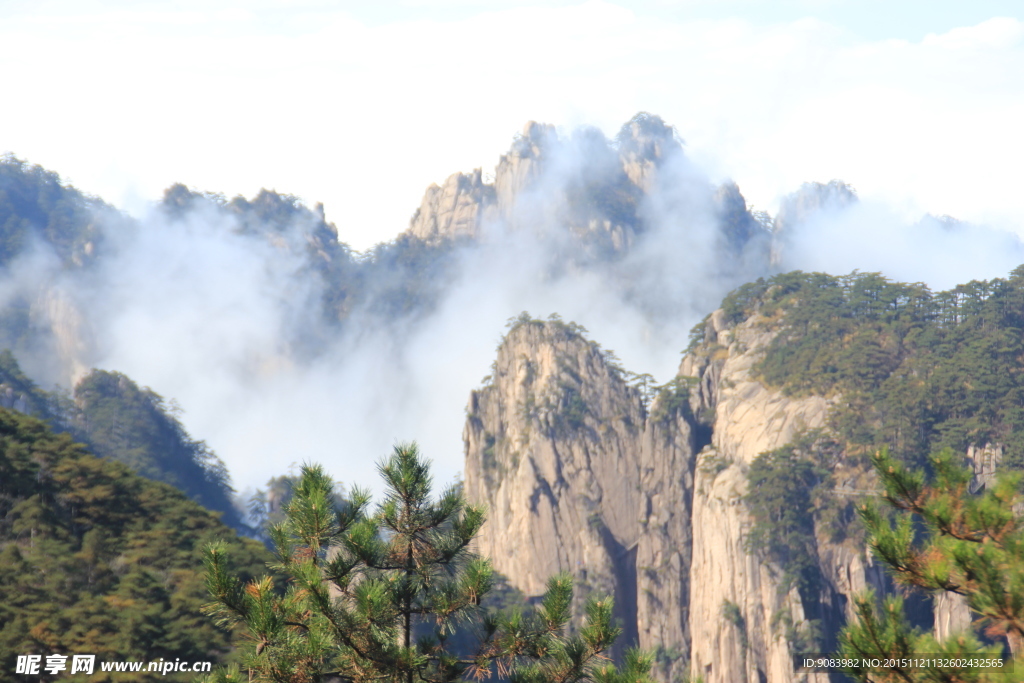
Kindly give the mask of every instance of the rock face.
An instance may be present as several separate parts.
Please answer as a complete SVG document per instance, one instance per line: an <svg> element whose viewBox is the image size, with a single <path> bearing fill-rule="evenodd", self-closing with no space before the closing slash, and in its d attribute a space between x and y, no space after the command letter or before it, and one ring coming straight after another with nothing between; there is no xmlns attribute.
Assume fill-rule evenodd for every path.
<svg viewBox="0 0 1024 683"><path fill-rule="evenodd" d="M786 269L786 243L793 238L793 233L801 228L803 224L813 220L817 214L840 211L859 201L852 187L838 180L833 180L826 184L818 183L805 183L801 188L784 199L774 221L771 260L773 265Z"/></svg>
<svg viewBox="0 0 1024 683"><path fill-rule="evenodd" d="M427 189L420 207L413 216L408 232L414 236L431 243L447 238L476 237L479 233L482 216L487 208L493 205L495 194L494 187L483 183L481 170L477 169L469 174L455 173L447 179L442 186L432 185Z"/></svg>
<svg viewBox="0 0 1024 683"><path fill-rule="evenodd" d="M640 113L624 125L613 141L595 129L582 129L561 137L553 126L529 121L495 168L493 183L486 183L480 170L450 176L442 186L429 186L405 233L433 244L453 239L481 237L486 231L531 231L548 239L551 248L566 247L567 258L586 260L614 258L628 252L650 225L679 222L680 216L666 217L666 213L682 210L661 195L682 194L693 215L702 215L706 204L711 207L709 219L717 222L720 242L727 251L725 262L732 263L750 251L747 243L764 241L753 254L762 268L768 264L768 234L752 217L736 185L728 182L716 191L708 182L697 179L685 160L683 148L673 129L656 116Z"/></svg>
<svg viewBox="0 0 1024 683"><path fill-rule="evenodd" d="M779 614L787 614L796 625L807 618L797 592L779 593L779 571L748 552L744 544L751 517L742 497L747 493L747 469L757 455L783 446L801 431L823 427L828 403L819 396L793 400L751 378L751 367L773 335L751 323L729 328L720 310L706 324L705 347L712 353L685 357L680 374L701 377L698 391L693 396L697 414L714 415L711 443L698 454L692 505L693 555L690 576L689 610L691 629L690 669L710 681L795 681L789 644L778 632Z"/></svg>
<svg viewBox="0 0 1024 683"><path fill-rule="evenodd" d="M638 604L637 611L637 629L640 643L647 647L659 648L659 669L664 680L675 680L686 673L684 657L690 650L690 574L692 555L692 529L691 525L695 454L707 438L709 432L693 418L686 385L676 385L656 399L646 420L639 451L641 466L640 489L643 495L640 513L642 528L638 543L636 566Z"/></svg>
<svg viewBox="0 0 1024 683"><path fill-rule="evenodd" d="M520 321L501 345L491 383L471 395L465 432L467 496L490 509L479 548L512 583L530 597L542 594L547 577L559 571L571 572L585 592L614 590L627 644L656 649L658 678L668 682L689 674L702 676L706 683L828 681L826 674L795 674L791 658L808 647L799 634L811 633L813 618L823 631L834 630L842 620L848 597L885 580L859 549L818 537L818 556L823 583L820 604L804 604L797 589L783 590L782 570L750 552L745 541L753 520L746 501L748 468L759 454L782 447L807 430L824 427L830 403L823 397L791 398L756 381L751 370L775 332L758 319L730 325L720 310L706 321L704 342L684 357L678 378L661 389L648 407L592 344L561 322Z"/></svg>
<svg viewBox="0 0 1024 683"><path fill-rule="evenodd" d="M632 183L647 192L652 188L659 166L672 156L681 153L681 147L671 127L665 124L659 117L641 113L625 124L620 131L618 139L623 168L627 176Z"/></svg>
<svg viewBox="0 0 1024 683"><path fill-rule="evenodd" d="M555 152L558 144L558 137L554 126L531 121L524 126L522 134L516 138L509 152L502 156L495 171L495 180L494 184L498 208L501 213L507 216L514 210L520 197L529 191L541 175L545 164Z"/></svg>
<svg viewBox="0 0 1024 683"><path fill-rule="evenodd" d="M95 354L95 344L89 323L69 296L60 290L53 289L42 292L37 296L33 306L33 313L43 328L49 330L54 362L59 364L60 376L69 377L72 384L77 383L89 370L86 359L90 359Z"/></svg>
<svg viewBox="0 0 1024 683"><path fill-rule="evenodd" d="M571 572L576 580L578 603L591 591L617 595L618 618L627 626L624 642L636 641L635 564L641 503L639 463L633 450L638 441L644 418L639 391L627 386L618 373L607 365L599 349L562 322L519 322L500 349L491 385L472 394L464 437L471 456L467 459L466 492L470 500L487 502L490 517L479 539L479 551L494 559L497 570L515 578L515 586L531 597L543 594L548 578L559 571Z"/></svg>

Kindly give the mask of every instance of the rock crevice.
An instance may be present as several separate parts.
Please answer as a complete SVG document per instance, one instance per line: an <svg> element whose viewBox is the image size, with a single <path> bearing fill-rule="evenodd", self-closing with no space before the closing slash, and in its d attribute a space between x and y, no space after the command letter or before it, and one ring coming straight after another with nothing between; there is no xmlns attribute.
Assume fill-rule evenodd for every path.
<svg viewBox="0 0 1024 683"><path fill-rule="evenodd" d="M704 340L683 359L677 378L662 388L649 406L596 346L563 322L519 321L501 345L490 385L472 393L465 433L467 496L490 509L478 548L526 595L540 595L550 574L565 570L576 578L580 602L593 591L616 595L618 618L625 631L622 646L637 644L657 651L657 678L671 682L689 674L702 675L707 683L797 681L791 657L804 649L815 628L835 628L820 621L840 619L851 595L881 582L880 573L858 549L820 539L818 557L824 582L819 599L805 606L796 588L786 589L781 569L750 552L746 539L753 520L746 500L748 468L758 455L784 446L808 431L825 427L830 401L820 396L793 398L760 383L752 370L775 333L761 320L730 323L720 310L706 320ZM807 680L826 682L826 675L812 674Z"/></svg>

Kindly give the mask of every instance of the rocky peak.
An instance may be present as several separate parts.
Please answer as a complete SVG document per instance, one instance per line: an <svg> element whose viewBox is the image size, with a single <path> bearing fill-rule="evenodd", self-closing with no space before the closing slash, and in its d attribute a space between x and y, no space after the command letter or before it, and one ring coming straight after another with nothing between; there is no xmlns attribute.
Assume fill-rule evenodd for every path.
<svg viewBox="0 0 1024 683"><path fill-rule="evenodd" d="M806 604L797 588L786 589L782 570L749 550L747 539L753 517L747 500L749 467L760 454L783 447L809 430L824 427L832 403L820 396L792 397L759 381L754 368L779 328L756 314L737 322L718 310L705 321L703 339L684 358L678 377L659 388L649 410L603 353L569 324L521 319L502 342L489 384L471 395L465 432L467 496L491 510L480 541L480 551L493 558L496 568L527 595L540 595L547 577L562 570L573 574L583 595L595 590L615 595L627 643L657 650L657 677L667 682L694 673L709 683L797 681L791 660L816 625L834 629L850 596L884 581L860 550L820 535L816 550L822 578L821 598ZM828 676L813 674L807 680L825 682Z"/></svg>
<svg viewBox="0 0 1024 683"><path fill-rule="evenodd" d="M774 265L782 264L785 257L785 242L800 226L813 220L815 216L822 213L839 211L857 202L857 195L851 186L839 180L833 180L826 184L816 182L804 183L798 191L791 194L782 201L779 211L774 220L773 233L775 237L772 247L771 262Z"/></svg>
<svg viewBox="0 0 1024 683"><path fill-rule="evenodd" d="M449 176L441 186L434 184L428 188L419 207L410 222L408 233L431 244L449 238L477 237L485 210L494 204L495 198L494 186L483 183L481 168L468 174L458 173Z"/></svg>
<svg viewBox="0 0 1024 683"><path fill-rule="evenodd" d="M683 147L673 128L656 116L641 112L626 123L612 141L596 128L583 126L561 136L553 125L529 121L495 167L493 184L487 184L480 170L452 175L441 185L429 186L405 234L434 244L452 239L479 237L489 225L498 234L529 231L538 237L561 262L572 267L613 262L634 250L646 233L669 230L702 232L704 216L717 223L719 230L709 265L727 279L765 272L769 261L771 236L751 215L736 184L727 182L718 191L684 160ZM693 216L701 215L700 226L690 224Z"/></svg>
<svg viewBox="0 0 1024 683"><path fill-rule="evenodd" d="M833 180L826 184L814 182L804 183L798 191L789 195L782 203L775 221L776 231L782 232L808 220L816 213L821 211L842 209L858 201L857 195L851 186L839 180Z"/></svg>
<svg viewBox="0 0 1024 683"><path fill-rule="evenodd" d="M757 220L753 217L748 209L746 200L735 182L729 181L719 186L715 192L713 199L716 212L720 223L722 235L727 249L734 254L740 254L753 240L761 240L766 246L770 236Z"/></svg>
<svg viewBox="0 0 1024 683"><path fill-rule="evenodd" d="M251 200L239 195L229 200L216 193L194 191L178 182L167 189L159 207L171 223L186 222L198 217L237 234L261 238L281 251L308 254L318 262L346 261L350 259L348 247L338 241L337 227L326 221L323 204L318 204L311 210L295 196L262 189Z"/></svg>
<svg viewBox="0 0 1024 683"><path fill-rule="evenodd" d="M530 189L534 181L541 175L544 163L557 146L559 141L555 126L531 121L524 126L523 133L515 138L509 152L501 157L495 171L495 191L499 211L506 215L513 211L518 197Z"/></svg>
<svg viewBox="0 0 1024 683"><path fill-rule="evenodd" d="M679 372L699 378L691 395L691 410L710 426L713 438L696 456L692 506L692 561L690 575L689 611L691 632L690 669L709 682L750 681L794 681L791 645L780 629L781 619L798 625L815 616L807 613L796 591L781 592L781 573L748 551L745 540L752 520L745 499L748 467L759 454L782 447L804 430L823 427L829 403L821 397L790 398L758 381L751 370L777 332L755 318L738 323L729 322L723 311L716 311L706 320L704 343L685 357ZM863 576L863 567L853 567L854 576ZM858 578L858 589L864 586L863 578Z"/></svg>
<svg viewBox="0 0 1024 683"><path fill-rule="evenodd" d="M642 112L636 115L621 128L616 138L624 171L632 183L644 191L650 191L658 167L673 155L682 154L682 146L676 137L674 129L657 116Z"/></svg>
<svg viewBox="0 0 1024 683"><path fill-rule="evenodd" d="M639 391L629 386L599 347L582 336L580 328L557 321L538 321L523 317L512 328L501 345L489 384L471 395L464 437L466 452L466 492L470 501L487 505L489 518L478 540L480 553L492 558L496 569L510 578L528 596L541 596L549 577L563 570L573 574L577 585L577 610L591 591L617 595L617 616L627 628L622 647L636 641L635 551L639 533L640 467L634 453L645 415Z"/></svg>

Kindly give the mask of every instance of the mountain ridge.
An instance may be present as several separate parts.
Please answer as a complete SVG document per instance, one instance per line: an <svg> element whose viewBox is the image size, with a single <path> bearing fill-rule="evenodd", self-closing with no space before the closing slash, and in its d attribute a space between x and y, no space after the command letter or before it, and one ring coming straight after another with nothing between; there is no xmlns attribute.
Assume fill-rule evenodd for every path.
<svg viewBox="0 0 1024 683"><path fill-rule="evenodd" d="M971 283L937 294L918 284L893 283L873 272L837 277L816 273L788 273L740 287L697 327L674 380L654 390L651 403L576 325L519 317L501 344L492 381L471 394L464 434L467 496L493 510L479 546L524 594L537 595L536 572L570 571L587 589L616 594L627 639L657 652L661 681L700 675L708 683L804 680L792 665L794 654L832 650L857 593L893 591L892 581L867 551L853 505L877 488L867 455L887 444L910 465L924 467L932 449L954 448L975 471L975 490L985 488L997 468L1020 468L1022 424L1012 407L1021 395L1024 325L1024 281L1018 269L1005 279ZM945 638L970 626L970 617L956 596L910 601L915 623ZM826 673L815 673L806 680L828 681ZM597 530L611 530L612 546ZM639 516L624 526L620 520L631 513Z"/></svg>

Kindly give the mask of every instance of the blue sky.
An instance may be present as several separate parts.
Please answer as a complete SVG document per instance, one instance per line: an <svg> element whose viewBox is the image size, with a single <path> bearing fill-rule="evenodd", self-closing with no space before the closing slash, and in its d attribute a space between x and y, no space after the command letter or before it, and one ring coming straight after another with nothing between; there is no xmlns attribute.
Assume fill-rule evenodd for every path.
<svg viewBox="0 0 1024 683"><path fill-rule="evenodd" d="M943 0L906 0L902 1L884 0L644 0L646 1L617 3L639 14L669 21L721 20L740 17L758 26L791 22L810 17L841 27L865 39L872 40L898 39L916 41L931 33L943 33L956 27L973 25L997 16L1012 17L1021 15L1021 4L1015 0L978 0L971 2ZM353 15L371 25L389 24L400 16L403 20L430 19L445 21L462 20L482 12L524 6L522 2L466 0L412 0L399 3L364 3L352 9ZM550 7L579 4L563 0L536 4Z"/></svg>
<svg viewBox="0 0 1024 683"><path fill-rule="evenodd" d="M687 141L689 153L716 180L735 179L752 205L771 210L802 182L840 178L853 184L863 197L887 203L911 218L929 211L1022 231L1024 212L1015 196L1024 179L1016 161L1024 156L1024 29L1019 2L733 1L560 2L534 3L434 0L382 3L270 0L183 2L52 0L0 3L0 68L9 104L0 110L0 148L55 170L80 187L138 214L173 181L230 195L271 187L324 205L346 241L359 249L393 237L405 227L427 185L457 171L492 168L526 120L541 120L564 127L593 124L609 134L639 110L660 114Z"/></svg>

